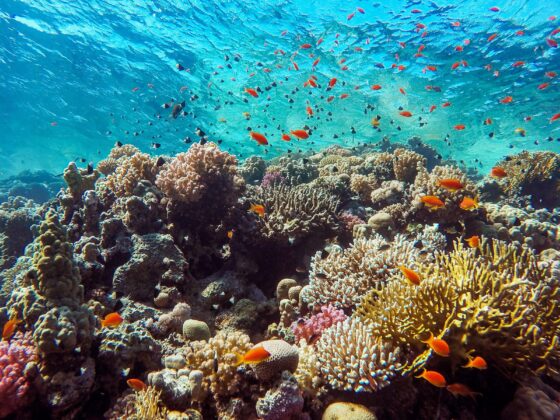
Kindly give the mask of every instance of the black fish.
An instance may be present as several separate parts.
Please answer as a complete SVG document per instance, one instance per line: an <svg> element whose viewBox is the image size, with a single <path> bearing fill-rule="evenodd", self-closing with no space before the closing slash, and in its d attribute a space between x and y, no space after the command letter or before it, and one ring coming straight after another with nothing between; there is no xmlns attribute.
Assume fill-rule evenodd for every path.
<svg viewBox="0 0 560 420"><path fill-rule="evenodd" d="M178 118L177 117L183 109L185 105L185 101L183 101L183 102L175 104L171 112L170 116L174 119Z"/></svg>

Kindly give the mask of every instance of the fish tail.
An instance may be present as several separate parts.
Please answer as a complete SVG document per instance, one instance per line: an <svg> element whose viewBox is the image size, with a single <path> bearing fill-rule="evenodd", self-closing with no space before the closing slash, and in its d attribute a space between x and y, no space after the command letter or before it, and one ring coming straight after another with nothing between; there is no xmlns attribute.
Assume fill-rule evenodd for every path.
<svg viewBox="0 0 560 420"><path fill-rule="evenodd" d="M422 373L419 375L415 376L415 378L421 378L424 374L426 371L426 369L423 369Z"/></svg>
<svg viewBox="0 0 560 420"><path fill-rule="evenodd" d="M236 361L234 365L236 367L244 363L244 356L240 354L236 354Z"/></svg>

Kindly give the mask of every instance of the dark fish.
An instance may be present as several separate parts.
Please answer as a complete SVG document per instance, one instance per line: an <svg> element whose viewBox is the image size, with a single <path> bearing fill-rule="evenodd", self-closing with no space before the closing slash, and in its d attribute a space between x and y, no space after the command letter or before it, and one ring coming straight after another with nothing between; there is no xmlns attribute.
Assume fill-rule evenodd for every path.
<svg viewBox="0 0 560 420"><path fill-rule="evenodd" d="M178 118L177 117L183 109L185 105L185 101L183 101L183 102L175 104L171 112L170 116L174 119Z"/></svg>

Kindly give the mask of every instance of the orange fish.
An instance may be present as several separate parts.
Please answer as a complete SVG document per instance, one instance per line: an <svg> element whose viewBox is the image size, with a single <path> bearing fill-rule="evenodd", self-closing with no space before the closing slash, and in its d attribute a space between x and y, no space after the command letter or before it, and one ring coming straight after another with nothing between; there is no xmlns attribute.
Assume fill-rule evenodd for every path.
<svg viewBox="0 0 560 420"><path fill-rule="evenodd" d="M452 64L451 69L454 70L458 68L460 64L459 62L456 62Z"/></svg>
<svg viewBox="0 0 560 420"><path fill-rule="evenodd" d="M435 196L424 196L420 198L421 202L425 204L429 209L431 211L437 210L445 207L445 205L443 201L437 197Z"/></svg>
<svg viewBox="0 0 560 420"><path fill-rule="evenodd" d="M299 139L307 139L309 136L308 132L302 129L295 129L297 130L292 130L290 131L292 135L293 135Z"/></svg>
<svg viewBox="0 0 560 420"><path fill-rule="evenodd" d="M14 334L17 327L22 321L17 319L17 317L11 319L7 321L3 328L2 335L2 339L5 340L9 340L13 335Z"/></svg>
<svg viewBox="0 0 560 420"><path fill-rule="evenodd" d="M434 111L437 107L436 105L431 105L430 109L429 110L430 113Z"/></svg>
<svg viewBox="0 0 560 420"><path fill-rule="evenodd" d="M419 274L412 270L404 266L400 266L399 268L403 274L411 284L415 285L419 285L421 281L421 278Z"/></svg>
<svg viewBox="0 0 560 420"><path fill-rule="evenodd" d="M102 328L106 327L113 328L117 327L123 322L123 318L116 312L114 312L106 315L104 319L101 320L101 324Z"/></svg>
<svg viewBox="0 0 560 420"><path fill-rule="evenodd" d="M516 68L517 67L523 66L526 63L523 61L517 61L512 64L512 67Z"/></svg>
<svg viewBox="0 0 560 420"><path fill-rule="evenodd" d="M554 71L549 71L545 73L545 76L549 78L555 78L557 75L558 74Z"/></svg>
<svg viewBox="0 0 560 420"><path fill-rule="evenodd" d="M464 186L459 179L451 178L447 179L441 179L437 181L437 185L441 187L451 191L454 192L464 188Z"/></svg>
<svg viewBox="0 0 560 420"><path fill-rule="evenodd" d="M263 145L268 145L268 141L265 135L262 134L258 132L251 131L249 134L252 139L256 141L257 141L258 144Z"/></svg>
<svg viewBox="0 0 560 420"><path fill-rule="evenodd" d="M469 356L468 359L468 363L462 367L467 368L472 368L476 369L483 370L487 369L487 364L485 360L480 356L477 356L473 358Z"/></svg>
<svg viewBox="0 0 560 420"><path fill-rule="evenodd" d="M332 102L335 98L335 97L331 95L331 96L328 97L327 100L328 103Z"/></svg>
<svg viewBox="0 0 560 420"><path fill-rule="evenodd" d="M132 378L126 381L128 386L133 389L133 390L138 392L147 389L147 385L142 381L138 379Z"/></svg>
<svg viewBox="0 0 560 420"><path fill-rule="evenodd" d="M402 111L398 113L401 114L399 115L406 117L412 117L413 114L409 111Z"/></svg>
<svg viewBox="0 0 560 420"><path fill-rule="evenodd" d="M478 248L480 245L480 237L476 235L474 235L469 238L465 239L468 244L470 248Z"/></svg>
<svg viewBox="0 0 560 420"><path fill-rule="evenodd" d="M498 34L497 33L493 33L495 34L490 35L487 40L487 42L490 42L496 38Z"/></svg>
<svg viewBox="0 0 560 420"><path fill-rule="evenodd" d="M228 239L232 239L233 238L234 232L233 230L229 230L228 232L227 230L227 235Z"/></svg>
<svg viewBox="0 0 560 420"><path fill-rule="evenodd" d="M245 88L245 92L256 98L259 96L256 90L252 88Z"/></svg>
<svg viewBox="0 0 560 420"><path fill-rule="evenodd" d="M291 137L287 134L283 133L281 137L283 141L290 141L291 139Z"/></svg>
<svg viewBox="0 0 560 420"><path fill-rule="evenodd" d="M482 395L481 393L473 392L470 388L463 384L459 383L455 383L447 386L446 389L450 392L456 397L461 396L466 397L470 397L474 399L476 395Z"/></svg>
<svg viewBox="0 0 560 420"><path fill-rule="evenodd" d="M309 85L315 88L317 87L317 85L316 81L312 78L310 78L307 82Z"/></svg>
<svg viewBox="0 0 560 420"><path fill-rule="evenodd" d="M253 202L248 210L256 214L260 217L263 218L265 215L265 209L264 205L260 204L255 204Z"/></svg>
<svg viewBox="0 0 560 420"><path fill-rule="evenodd" d="M457 124L459 125L455 125L454 128L455 130L460 131L464 130L467 127L463 124Z"/></svg>
<svg viewBox="0 0 560 420"><path fill-rule="evenodd" d="M400 93L404 95L406 95L406 94L405 90L401 87L402 88L399 88Z"/></svg>
<svg viewBox="0 0 560 420"><path fill-rule="evenodd" d="M348 95L350 94L344 93L340 95L340 99L344 99L350 96Z"/></svg>
<svg viewBox="0 0 560 420"><path fill-rule="evenodd" d="M272 355L267 351L266 351L262 345L258 344L252 348L247 352L243 355L237 355L237 361L236 365L245 364L256 364L266 360Z"/></svg>
<svg viewBox="0 0 560 420"><path fill-rule="evenodd" d="M318 58L312 63L312 67L316 67L319 63L320 62L320 58Z"/></svg>
<svg viewBox="0 0 560 420"><path fill-rule="evenodd" d="M459 205L460 208L467 211L473 210L477 208L478 208L478 204L477 199L474 199L468 196L464 197Z"/></svg>
<svg viewBox="0 0 560 420"><path fill-rule="evenodd" d="M556 114L550 118L550 123L556 121L560 119L560 113L558 113Z"/></svg>
<svg viewBox="0 0 560 420"><path fill-rule="evenodd" d="M434 337L430 331L430 337L426 340L421 341L427 344L434 352L440 356L444 357L448 357L450 353L450 349L449 346L445 340Z"/></svg>
<svg viewBox="0 0 560 420"><path fill-rule="evenodd" d="M313 115L313 111L312 109L308 104L306 107L306 112L308 116L312 116Z"/></svg>
<svg viewBox="0 0 560 420"><path fill-rule="evenodd" d="M486 119L485 119L483 124L486 125L491 125L493 123L492 119L488 118Z"/></svg>
<svg viewBox="0 0 560 420"><path fill-rule="evenodd" d="M493 167L491 170L491 174L490 172L491 177L500 179L506 177L507 175L506 171L501 167Z"/></svg>
<svg viewBox="0 0 560 420"><path fill-rule="evenodd" d="M335 78L331 78L331 80L329 82L328 87L330 88L335 87L333 86L337 83L337 79Z"/></svg>
<svg viewBox="0 0 560 420"><path fill-rule="evenodd" d="M423 378L429 382L431 384L437 387L442 388L446 387L446 381L443 375L442 376L439 372L433 371L428 371L424 369L424 371L419 375L415 377L418 378Z"/></svg>
<svg viewBox="0 0 560 420"><path fill-rule="evenodd" d="M499 101L504 104L511 103L513 99L512 96L507 96L503 98Z"/></svg>
<svg viewBox="0 0 560 420"><path fill-rule="evenodd" d="M382 85L376 84L371 86L371 90L379 90L383 87L381 86Z"/></svg>
<svg viewBox="0 0 560 420"><path fill-rule="evenodd" d="M459 45L455 47L455 51L460 52L464 51L463 50L463 46Z"/></svg>
<svg viewBox="0 0 560 420"><path fill-rule="evenodd" d="M299 71L299 67L295 61L292 61L292 64L295 70L298 71Z"/></svg>
<svg viewBox="0 0 560 420"><path fill-rule="evenodd" d="M445 107L443 108L451 106L451 103L450 102L446 102L442 104L442 107Z"/></svg>
<svg viewBox="0 0 560 420"><path fill-rule="evenodd" d="M303 44L300 47L300 49L308 49L312 47L311 44L307 43Z"/></svg>
<svg viewBox="0 0 560 420"><path fill-rule="evenodd" d="M541 90L542 90L546 89L549 85L549 83L545 83L547 82L543 83L539 85L538 84L538 89Z"/></svg>

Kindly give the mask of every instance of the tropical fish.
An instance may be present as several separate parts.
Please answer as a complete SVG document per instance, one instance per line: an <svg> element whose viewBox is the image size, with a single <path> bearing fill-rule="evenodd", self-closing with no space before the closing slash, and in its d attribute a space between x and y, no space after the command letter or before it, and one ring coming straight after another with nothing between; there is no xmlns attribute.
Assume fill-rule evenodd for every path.
<svg viewBox="0 0 560 420"><path fill-rule="evenodd" d="M506 177L507 175L506 171L501 167L493 167L490 173L491 177L500 179Z"/></svg>
<svg viewBox="0 0 560 420"><path fill-rule="evenodd" d="M256 141L257 141L258 144L263 145L267 145L269 144L267 139L266 136L258 132L251 131L249 134L252 139Z"/></svg>
<svg viewBox="0 0 560 420"><path fill-rule="evenodd" d="M371 119L371 125L374 127L378 127L380 123L380 120L376 117L375 117Z"/></svg>
<svg viewBox="0 0 560 420"><path fill-rule="evenodd" d="M306 113L308 116L312 116L313 114L313 108L312 110L311 106L307 105L306 108Z"/></svg>
<svg viewBox="0 0 560 420"><path fill-rule="evenodd" d="M257 91L255 89L251 88L245 88L245 92L252 96L256 98L259 96Z"/></svg>
<svg viewBox="0 0 560 420"><path fill-rule="evenodd" d="M477 356L473 358L469 356L467 364L462 367L467 368L472 368L476 369L483 370L487 369L487 364L485 360L481 356Z"/></svg>
<svg viewBox="0 0 560 420"><path fill-rule="evenodd" d="M291 137L287 134L283 133L281 137L282 140L285 141L290 141L291 139Z"/></svg>
<svg viewBox="0 0 560 420"><path fill-rule="evenodd" d="M101 324L102 328L106 327L113 328L117 327L124 321L122 317L116 312L115 312L107 314L101 321Z"/></svg>
<svg viewBox="0 0 560 420"><path fill-rule="evenodd" d="M543 83L539 85L538 84L538 89L541 90L542 90L546 89L549 85L549 83Z"/></svg>
<svg viewBox="0 0 560 420"><path fill-rule="evenodd" d="M491 35L487 38L487 42L490 42L495 39L498 35L499 34L495 33Z"/></svg>
<svg viewBox="0 0 560 420"><path fill-rule="evenodd" d="M443 375L436 371L428 371L424 369L424 371L419 375L415 377L418 378L422 378L426 380L431 384L437 387L442 388L446 387L446 381Z"/></svg>
<svg viewBox="0 0 560 420"><path fill-rule="evenodd" d="M463 124L457 124L459 125L455 125L454 128L455 130L460 131L464 130L467 127Z"/></svg>
<svg viewBox="0 0 560 420"><path fill-rule="evenodd" d="M379 90L383 87L382 86L378 84L375 84L371 86L371 90Z"/></svg>
<svg viewBox="0 0 560 420"><path fill-rule="evenodd" d="M445 179L441 179L437 181L437 185L443 188L454 192L464 188L464 184L458 179L454 178L447 178Z"/></svg>
<svg viewBox="0 0 560 420"><path fill-rule="evenodd" d="M413 114L409 111L405 111L407 110L399 112L400 115L404 117L412 117Z"/></svg>
<svg viewBox="0 0 560 420"><path fill-rule="evenodd" d="M309 136L308 132L302 129L295 129L297 130L292 130L290 131L292 135L293 135L299 139L307 139Z"/></svg>
<svg viewBox="0 0 560 420"><path fill-rule="evenodd" d="M511 103L513 100L512 96L507 96L503 98L499 101L502 103L505 104Z"/></svg>
<svg viewBox="0 0 560 420"><path fill-rule="evenodd" d="M22 321L18 319L15 317L7 321L3 328L2 335L2 339L4 340L8 340L12 337L15 332L17 327Z"/></svg>
<svg viewBox="0 0 560 420"><path fill-rule="evenodd" d="M336 82L337 84L337 79L335 78L331 78L328 85L328 89L330 89L335 86Z"/></svg>
<svg viewBox="0 0 560 420"><path fill-rule="evenodd" d="M229 230L228 229L227 234L228 239L232 239L234 234L234 231L233 230Z"/></svg>
<svg viewBox="0 0 560 420"><path fill-rule="evenodd" d="M474 399L476 395L481 395L483 394L477 392L473 392L469 387L463 384L459 383L455 383L453 384L447 385L446 389L456 397L461 396L466 397L470 397Z"/></svg>
<svg viewBox="0 0 560 420"><path fill-rule="evenodd" d="M525 63L525 61L517 61L512 64L512 68L513 66L514 68L523 66Z"/></svg>
<svg viewBox="0 0 560 420"><path fill-rule="evenodd" d="M440 209L445 207L445 203L439 198L435 196L422 196L420 199L422 203L424 203L431 211Z"/></svg>
<svg viewBox="0 0 560 420"><path fill-rule="evenodd" d="M249 211L254 213L258 215L259 217L263 218L265 215L265 207L263 206L265 205L252 203L249 209Z"/></svg>
<svg viewBox="0 0 560 420"><path fill-rule="evenodd" d="M434 352L440 356L444 357L448 357L450 353L450 349L448 344L445 340L434 337L432 332L430 332L430 337L426 340L422 340L422 342L427 344Z"/></svg>
<svg viewBox="0 0 560 420"><path fill-rule="evenodd" d="M399 268L403 274L411 284L415 285L419 285L421 281L421 279L420 275L413 270L410 269L404 266L400 266Z"/></svg>
<svg viewBox="0 0 560 420"><path fill-rule="evenodd" d="M486 125L491 125L493 122L491 118L487 118L485 119L483 124Z"/></svg>
<svg viewBox="0 0 560 420"><path fill-rule="evenodd" d="M469 238L465 239L468 244L470 248L478 248L480 245L480 237L476 235L474 235Z"/></svg>
<svg viewBox="0 0 560 420"><path fill-rule="evenodd" d="M556 121L560 119L560 113L558 113L554 115L550 118L550 123Z"/></svg>
<svg viewBox="0 0 560 420"><path fill-rule="evenodd" d="M313 46L311 44L307 43L303 44L300 47L300 49L309 49Z"/></svg>
<svg viewBox="0 0 560 420"><path fill-rule="evenodd" d="M350 96L348 95L350 94L345 93L344 93L340 95L340 99L345 99Z"/></svg>
<svg viewBox="0 0 560 420"><path fill-rule="evenodd" d="M475 209L479 206L476 198L474 199L470 197L466 196L465 196L460 203L459 206L462 210L470 211Z"/></svg>
<svg viewBox="0 0 560 420"><path fill-rule="evenodd" d="M257 364L266 360L270 357L271 353L264 349L265 348L261 345L258 344L252 348L243 355L237 354L237 360L236 365L245 364Z"/></svg>
<svg viewBox="0 0 560 420"><path fill-rule="evenodd" d="M429 110L430 113L434 111L437 107L436 105L431 105L430 109Z"/></svg>
<svg viewBox="0 0 560 420"><path fill-rule="evenodd" d="M147 389L147 385L142 381L140 379L132 378L126 381L128 386L133 389L133 390L138 392Z"/></svg>

